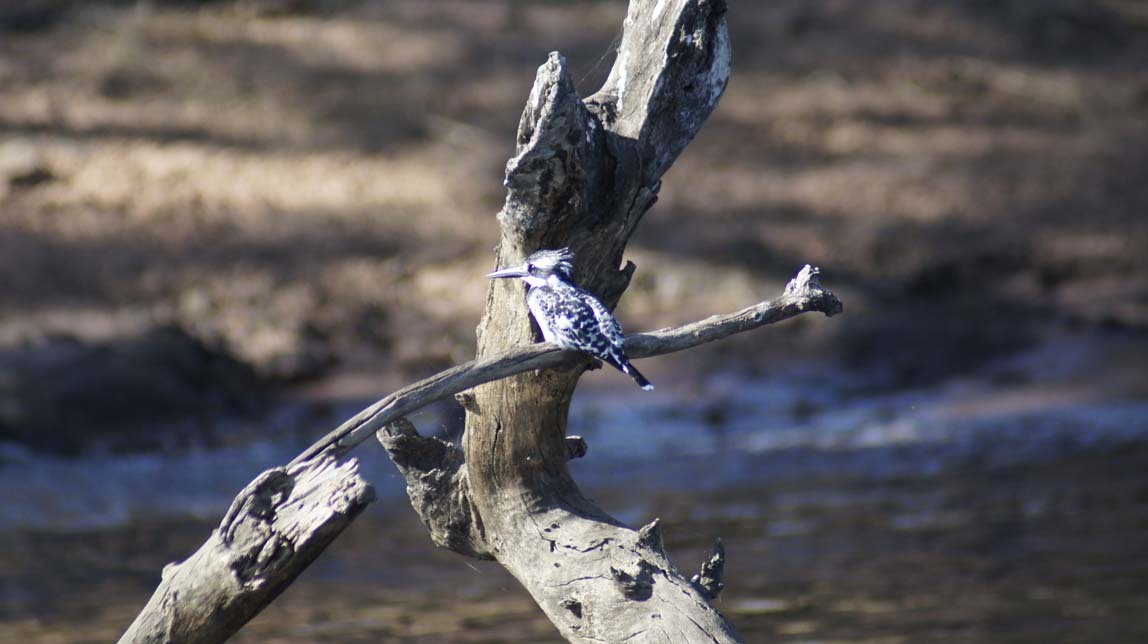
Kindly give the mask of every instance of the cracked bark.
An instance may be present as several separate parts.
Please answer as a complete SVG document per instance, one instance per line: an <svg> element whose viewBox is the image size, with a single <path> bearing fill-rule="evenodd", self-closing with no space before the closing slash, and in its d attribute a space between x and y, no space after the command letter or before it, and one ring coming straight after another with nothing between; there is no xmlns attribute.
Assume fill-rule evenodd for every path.
<svg viewBox="0 0 1148 644"><path fill-rule="evenodd" d="M516 154L507 165L507 200L498 217L502 229L495 266L513 265L538 248L567 246L575 253L576 280L613 307L628 284L634 265L620 268L627 240L656 198L662 176L714 109L729 79L729 51L724 2L632 0L616 60L603 89L584 101L576 94L563 57L554 52L540 69L520 124ZM638 532L618 522L581 493L567 469L566 425L570 399L587 361L507 378L474 388L463 439L473 508L482 520L486 548L528 591L566 639L573 642L625 641L638 642L738 642L735 630L666 556L655 527ZM478 359L537 341L538 333L527 313L521 284L496 282L489 286L485 312L478 330Z"/></svg>
<svg viewBox="0 0 1148 644"><path fill-rule="evenodd" d="M327 455L298 464L269 470L261 474L239 494L217 528L203 546L183 562L170 564L163 569L161 584L119 642L171 642L207 643L224 641L277 597L374 498L374 489L359 476L357 460L339 462Z"/></svg>

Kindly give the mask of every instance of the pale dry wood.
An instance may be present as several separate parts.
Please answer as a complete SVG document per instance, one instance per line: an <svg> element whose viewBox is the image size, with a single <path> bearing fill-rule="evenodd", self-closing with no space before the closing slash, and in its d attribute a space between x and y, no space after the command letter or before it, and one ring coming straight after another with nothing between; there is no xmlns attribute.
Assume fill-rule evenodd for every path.
<svg viewBox="0 0 1148 644"><path fill-rule="evenodd" d="M374 489L359 475L357 460L339 462L327 455L295 465L271 469L261 474L238 495L218 527L204 544L185 561L164 567L161 584L119 641L123 643L212 643L226 640L281 593L375 497Z"/></svg>
<svg viewBox="0 0 1148 644"><path fill-rule="evenodd" d="M507 165L507 198L499 216L501 235L495 264L513 265L538 248L568 246L575 256L575 280L613 307L627 286L635 266L621 264L628 239L657 197L664 173L713 111L728 81L730 53L724 2L700 0L631 0L615 62L603 89L584 101L575 92L565 61L555 53L539 70L519 129L516 153ZM522 583L565 639L574 642L737 642L736 630L667 557L655 529L636 531L620 523L580 492L567 467L566 425L571 398L587 361L502 378L472 389L463 439L471 503L489 553ZM523 303L521 284L491 283L478 335L479 361L537 341L538 334Z"/></svg>
<svg viewBox="0 0 1148 644"><path fill-rule="evenodd" d="M699 573L694 575L690 581L706 598L712 600L716 598L724 588L723 582L725 558L725 549L720 539L715 541L713 553L702 565Z"/></svg>

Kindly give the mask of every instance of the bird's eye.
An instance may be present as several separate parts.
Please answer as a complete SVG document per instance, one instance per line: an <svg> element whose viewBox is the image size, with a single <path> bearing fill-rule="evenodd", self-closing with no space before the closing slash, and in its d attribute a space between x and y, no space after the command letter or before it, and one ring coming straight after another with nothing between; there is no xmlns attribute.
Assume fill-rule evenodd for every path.
<svg viewBox="0 0 1148 644"><path fill-rule="evenodd" d="M533 273L535 268L534 264L530 263L528 263L526 267L527 272L532 273Z"/></svg>

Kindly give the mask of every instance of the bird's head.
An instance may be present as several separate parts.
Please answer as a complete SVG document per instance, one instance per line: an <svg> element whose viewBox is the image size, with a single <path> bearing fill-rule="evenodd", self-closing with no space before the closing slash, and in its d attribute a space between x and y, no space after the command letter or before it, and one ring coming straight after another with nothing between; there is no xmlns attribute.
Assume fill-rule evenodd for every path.
<svg viewBox="0 0 1148 644"><path fill-rule="evenodd" d="M504 268L488 274L487 278L510 278L517 277L522 279L532 286L540 286L544 284L553 276L567 282L572 282L572 253L566 248L549 250L539 250L527 257L523 263L516 266Z"/></svg>

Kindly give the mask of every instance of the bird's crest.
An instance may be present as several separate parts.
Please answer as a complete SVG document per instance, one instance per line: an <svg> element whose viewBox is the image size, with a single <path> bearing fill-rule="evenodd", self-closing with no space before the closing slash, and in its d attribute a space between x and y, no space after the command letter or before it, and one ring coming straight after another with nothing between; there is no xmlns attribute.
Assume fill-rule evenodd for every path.
<svg viewBox="0 0 1148 644"><path fill-rule="evenodd" d="M538 250L526 258L527 270L532 273L537 269L548 272L557 273L568 280L572 278L573 272L573 253L567 248Z"/></svg>

